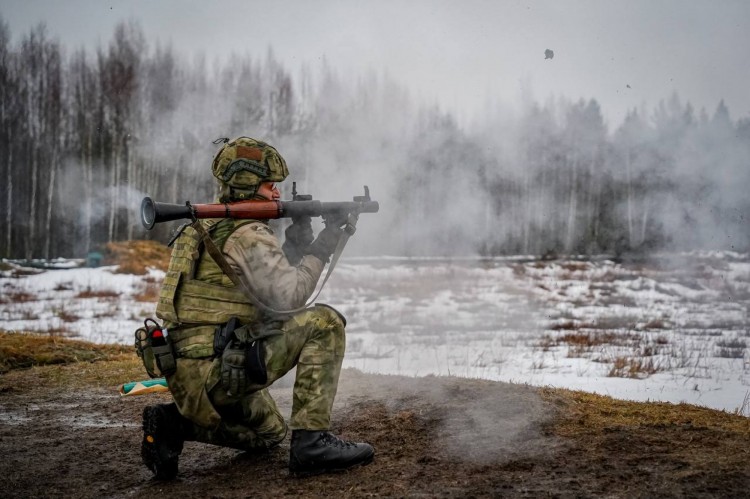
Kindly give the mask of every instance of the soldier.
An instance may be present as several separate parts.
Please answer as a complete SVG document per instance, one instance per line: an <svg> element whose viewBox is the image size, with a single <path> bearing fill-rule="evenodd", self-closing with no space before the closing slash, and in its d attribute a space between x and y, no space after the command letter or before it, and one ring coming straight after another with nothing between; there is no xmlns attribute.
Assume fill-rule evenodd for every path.
<svg viewBox="0 0 750 499"><path fill-rule="evenodd" d="M283 442L289 428L266 388L297 365L291 419L290 472L297 474L312 474L344 469L371 462L375 452L370 444L345 442L329 432L332 407L345 349L345 318L331 306L319 305L290 313L275 313L268 310L288 311L302 307L313 292L324 267L338 244L344 220L327 219L325 228L314 239L310 217L294 220L286 231L284 247L264 220L203 219L184 229L175 242L157 306L157 316L163 320L176 355L176 368L167 378L175 403L145 407L143 414L142 462L160 479L174 479L184 441L198 441L253 452L269 450ZM253 199L275 200L281 196L274 183L283 181L288 175L287 165L276 149L261 141L243 137L225 143L213 161L212 170L220 185L219 203ZM219 249L212 258L208 245Z"/></svg>

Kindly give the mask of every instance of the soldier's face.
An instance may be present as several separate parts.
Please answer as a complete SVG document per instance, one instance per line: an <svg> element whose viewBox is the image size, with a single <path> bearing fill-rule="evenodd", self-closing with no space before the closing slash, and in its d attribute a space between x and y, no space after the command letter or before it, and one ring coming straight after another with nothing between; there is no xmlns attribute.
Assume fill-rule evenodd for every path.
<svg viewBox="0 0 750 499"><path fill-rule="evenodd" d="M262 182L257 190L256 197L266 200L276 200L280 199L280 192L275 183L271 182Z"/></svg>

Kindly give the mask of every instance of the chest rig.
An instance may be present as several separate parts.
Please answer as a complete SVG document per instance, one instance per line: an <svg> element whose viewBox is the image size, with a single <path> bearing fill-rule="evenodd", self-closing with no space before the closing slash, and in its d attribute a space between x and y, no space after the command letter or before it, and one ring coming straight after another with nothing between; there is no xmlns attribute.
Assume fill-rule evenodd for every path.
<svg viewBox="0 0 750 499"><path fill-rule="evenodd" d="M261 313L248 299L240 286L236 286L205 249L201 236L194 224L201 224L209 234L216 247L222 248L231 234L240 227L253 221L228 219L202 219L184 229L174 243L170 263L162 285L156 311L156 316L165 321L174 345L176 354L181 357L194 358L211 357L214 353L214 335L217 325L225 323L234 317L246 325L260 321Z"/></svg>

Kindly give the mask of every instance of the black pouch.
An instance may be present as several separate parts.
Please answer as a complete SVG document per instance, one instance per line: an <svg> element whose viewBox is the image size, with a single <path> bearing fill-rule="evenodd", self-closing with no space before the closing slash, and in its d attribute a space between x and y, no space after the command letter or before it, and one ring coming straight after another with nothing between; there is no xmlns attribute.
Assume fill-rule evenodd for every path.
<svg viewBox="0 0 750 499"><path fill-rule="evenodd" d="M214 338L214 354L219 358L227 346L232 345L234 349L238 343L245 345L245 367L247 378L250 383L264 385L267 381L267 376L265 358L265 353L262 347L262 340L254 339L249 339L245 340L245 335L240 334L241 338L238 338L234 331L242 327L238 319L235 316L226 323L217 327Z"/></svg>
<svg viewBox="0 0 750 499"><path fill-rule="evenodd" d="M249 346L246 351L246 367L248 379L252 382L263 385L267 383L267 375L265 359L265 355L261 340L254 340Z"/></svg>

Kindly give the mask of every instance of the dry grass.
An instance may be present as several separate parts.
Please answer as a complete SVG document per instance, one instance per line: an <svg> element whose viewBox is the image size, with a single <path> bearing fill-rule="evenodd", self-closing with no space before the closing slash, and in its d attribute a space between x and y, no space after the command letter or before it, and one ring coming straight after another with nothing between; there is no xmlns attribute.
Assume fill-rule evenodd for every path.
<svg viewBox="0 0 750 499"><path fill-rule="evenodd" d="M56 309L54 314L64 322L69 323L78 321L80 318L79 316L69 311L64 308Z"/></svg>
<svg viewBox="0 0 750 499"><path fill-rule="evenodd" d="M140 302L147 302L152 303L158 301L160 289L160 285L156 283L146 283L145 285L141 286L139 292L134 295L135 301Z"/></svg>
<svg viewBox="0 0 750 499"><path fill-rule="evenodd" d="M646 403L617 400L610 397L577 391L547 388L541 390L542 395L562 409L562 417L554 427L554 434L565 437L587 437L608 432L613 428L653 427L657 428L676 427L691 427L732 432L744 438L750 437L750 418L711 409L685 404L676 404L652 402Z"/></svg>
<svg viewBox="0 0 750 499"><path fill-rule="evenodd" d="M570 261L564 262L559 264L561 268L565 269L569 272L576 272L585 271L589 270L592 266L589 262L583 262Z"/></svg>
<svg viewBox="0 0 750 499"><path fill-rule="evenodd" d="M610 377L614 377L638 379L643 379L662 370L654 361L651 357L646 359L627 357L618 357L614 359L608 375Z"/></svg>
<svg viewBox="0 0 750 499"><path fill-rule="evenodd" d="M113 388L125 382L148 378L143 365L131 348L127 348L131 353L114 354L108 357L96 358L87 361L83 360L61 363L33 366L29 369L15 369L7 372L0 377L0 393L7 391L19 392L32 391L41 391L62 388L76 390L89 390L93 387L109 387Z"/></svg>
<svg viewBox="0 0 750 499"><path fill-rule="evenodd" d="M572 358L590 357L593 352L605 352L601 347L626 347L633 352L630 356L620 356L613 358L610 354L590 359L593 361L613 364L607 376L643 379L665 368L652 358L663 353L665 348L670 343L666 337L660 337L650 340L639 333L629 332L618 333L609 331L600 331L589 325L587 331L579 331L577 325L568 332L555 335L545 335L536 346L543 351L548 351L555 347L568 346L566 357ZM567 329L559 327L557 329Z"/></svg>
<svg viewBox="0 0 750 499"><path fill-rule="evenodd" d="M639 318L628 316L612 316L610 317L598 317L592 322L586 322L574 319L569 319L549 326L549 329L558 331L565 330L569 330L576 331L584 329L609 330L634 330ZM659 323L654 323L658 326Z"/></svg>
<svg viewBox="0 0 750 499"><path fill-rule="evenodd" d="M30 333L51 337L57 339L70 336L73 334L69 329L64 326L58 326L56 327L51 327L43 330L39 330L35 329L29 330Z"/></svg>
<svg viewBox="0 0 750 499"><path fill-rule="evenodd" d="M618 272L611 270L607 270L601 274L597 276L592 276L591 278L592 288L594 282L611 283L620 280L623 275Z"/></svg>
<svg viewBox="0 0 750 499"><path fill-rule="evenodd" d="M7 277L14 278L19 278L27 276L39 274L45 270L32 268L27 268L12 266L8 266L7 270L10 270L10 275Z"/></svg>
<svg viewBox="0 0 750 499"><path fill-rule="evenodd" d="M587 329L593 328L593 324L589 323L585 323L580 321L574 320L567 320L560 323L554 324L549 328L552 330L570 330Z"/></svg>
<svg viewBox="0 0 750 499"><path fill-rule="evenodd" d="M545 336L541 341L542 346L557 346L563 344L574 346L579 346L592 347L604 345L622 345L631 343L635 338L631 335L596 331L584 332L576 331L562 334L558 336ZM554 328L551 329L578 329L578 327L572 328L562 327Z"/></svg>
<svg viewBox="0 0 750 499"><path fill-rule="evenodd" d="M643 326L644 329L668 329L669 327L663 319L652 319Z"/></svg>
<svg viewBox="0 0 750 499"><path fill-rule="evenodd" d="M747 342L741 339L735 338L733 339L719 340L716 342L716 346L721 347L733 349L745 349L747 346Z"/></svg>
<svg viewBox="0 0 750 499"><path fill-rule="evenodd" d="M30 293L23 291L14 291L16 292L11 292L0 297L0 304L25 303L38 300L36 296Z"/></svg>
<svg viewBox="0 0 750 499"><path fill-rule="evenodd" d="M166 271L168 267L170 256L170 250L164 245L156 241L140 240L135 241L115 242L106 244L105 255L105 262L110 265L119 265L113 272L126 274L143 275L147 273L149 268L153 268Z"/></svg>
<svg viewBox="0 0 750 499"><path fill-rule="evenodd" d="M77 362L91 362L105 360L119 359L133 352L133 348L119 345L98 345L88 342L64 339L55 336L24 333L16 333L0 332L0 374L16 369L53 364L67 364Z"/></svg>
<svg viewBox="0 0 750 499"><path fill-rule="evenodd" d="M122 294L116 291L104 289L105 290L92 290L91 288L87 288L87 289L80 292L74 298L96 298L111 299L118 298Z"/></svg>
<svg viewBox="0 0 750 499"><path fill-rule="evenodd" d="M609 344L616 344L620 343L624 340L623 335L618 335L613 333L599 332L593 332L589 333L568 333L564 334L558 338L558 341L570 345L575 345L591 347Z"/></svg>
<svg viewBox="0 0 750 499"><path fill-rule="evenodd" d="M747 342L741 339L736 338L732 339L718 340L715 345L718 349L715 355L716 357L725 358L744 358L745 350L747 347Z"/></svg>

